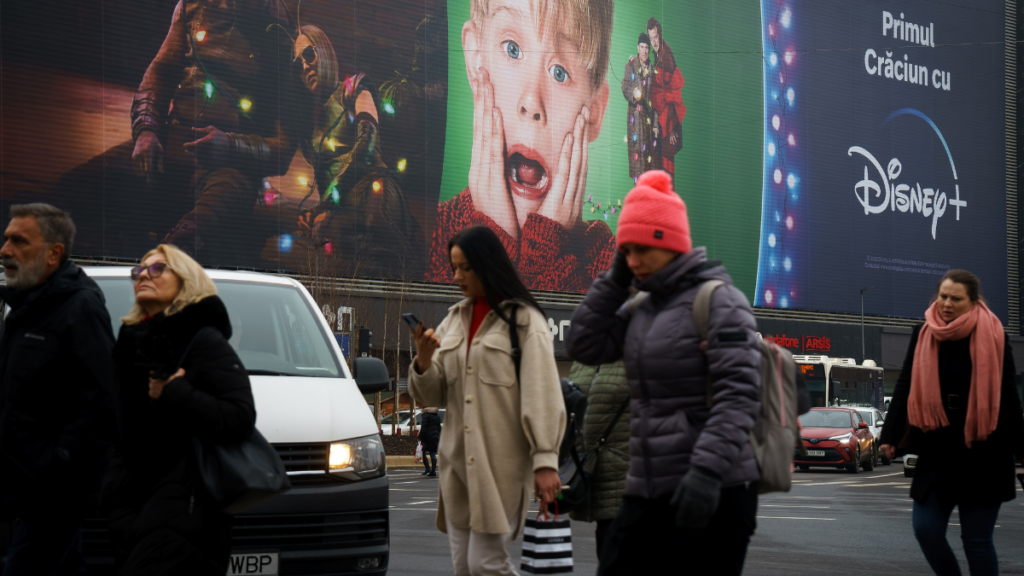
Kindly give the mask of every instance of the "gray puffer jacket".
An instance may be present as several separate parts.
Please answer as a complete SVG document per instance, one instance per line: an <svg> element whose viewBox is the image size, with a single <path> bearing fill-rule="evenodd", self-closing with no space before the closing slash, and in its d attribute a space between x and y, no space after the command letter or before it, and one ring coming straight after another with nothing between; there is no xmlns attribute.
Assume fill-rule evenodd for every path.
<svg viewBox="0 0 1024 576"><path fill-rule="evenodd" d="M724 487L759 480L759 472L748 438L759 409L759 356L754 315L744 295L734 287L722 263L707 261L705 248L701 247L675 258L670 264L642 282L634 280L634 287L651 294L631 312L624 306L631 293L602 273L592 284L584 301L574 313L567 347L572 358L589 365L606 364L624 358L631 396L630 464L625 494L650 499L672 494L691 464L719 475ZM700 339L691 320L692 305L701 282L716 279L728 282L713 293L706 355L700 351ZM712 406L708 406L708 380L710 371Z"/></svg>
<svg viewBox="0 0 1024 576"><path fill-rule="evenodd" d="M577 362L572 365L569 377L588 396L582 436L577 436L577 449L581 454L595 447L615 417L624 402L629 399L629 388L623 363L621 361L596 367L587 366ZM587 521L613 520L621 506L629 463L629 429L630 413L628 405L608 436L597 458L589 501L571 512L570 517L575 520Z"/></svg>

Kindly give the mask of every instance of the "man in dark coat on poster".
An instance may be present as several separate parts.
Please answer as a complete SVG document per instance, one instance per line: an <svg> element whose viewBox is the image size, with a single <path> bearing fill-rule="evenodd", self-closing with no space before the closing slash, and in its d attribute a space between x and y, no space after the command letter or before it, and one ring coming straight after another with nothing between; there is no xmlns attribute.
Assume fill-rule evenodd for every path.
<svg viewBox="0 0 1024 576"><path fill-rule="evenodd" d="M4 518L16 518L3 576L27 574L81 574L85 568L81 552L82 517L96 505L104 452L117 432L113 404L116 390L111 352L115 342L102 291L69 257L76 228L67 213L46 204L12 205L10 222L5 232L2 256L6 285L0 288L0 297L10 309L0 328L0 503Z"/></svg>
<svg viewBox="0 0 1024 576"><path fill-rule="evenodd" d="M424 475L434 477L437 475L437 454L441 430L441 421L438 408L434 407L427 407L422 414L422 426L420 431L419 438L423 446L423 461L425 469ZM428 464L428 453L429 455L430 464Z"/></svg>
<svg viewBox="0 0 1024 576"><path fill-rule="evenodd" d="M661 167L661 156L659 146L659 123L656 111L652 104L655 67L650 57L651 49L651 41L647 34L640 34L638 38L637 55L631 55L626 65L621 83L622 94L628 103L627 134L626 138L629 166L629 175L635 182L642 173Z"/></svg>

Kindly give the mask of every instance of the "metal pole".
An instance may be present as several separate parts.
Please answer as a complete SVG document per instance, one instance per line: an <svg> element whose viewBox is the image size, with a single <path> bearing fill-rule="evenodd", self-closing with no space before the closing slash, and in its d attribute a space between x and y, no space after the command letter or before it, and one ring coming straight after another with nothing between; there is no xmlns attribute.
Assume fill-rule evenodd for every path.
<svg viewBox="0 0 1024 576"><path fill-rule="evenodd" d="M861 332L862 354L862 365L864 361L866 356L866 350L864 330L864 291L862 288L860 293L861 299Z"/></svg>

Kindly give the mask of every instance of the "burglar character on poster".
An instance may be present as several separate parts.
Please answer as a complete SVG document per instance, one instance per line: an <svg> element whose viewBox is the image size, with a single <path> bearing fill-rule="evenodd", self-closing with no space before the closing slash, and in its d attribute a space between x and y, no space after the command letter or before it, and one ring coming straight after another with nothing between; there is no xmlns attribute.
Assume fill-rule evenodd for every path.
<svg viewBox="0 0 1024 576"><path fill-rule="evenodd" d="M208 264L243 260L244 242L237 237L253 211L262 177L286 173L297 142L289 115L293 82L281 82L287 75L291 61L290 14L281 0L181 0L174 10L166 38L145 73L131 106L132 139L66 173L53 188L53 200L75 213L86 252L136 257L158 242L174 243Z"/></svg>
<svg viewBox="0 0 1024 576"><path fill-rule="evenodd" d="M629 175L636 181L640 174L653 169L661 168L661 152L659 145L660 127L656 111L652 105L652 90L655 67L650 58L651 38L645 33L641 33L638 39L637 54L629 57L621 83L622 92L628 103L627 114L627 134L626 138L629 162Z"/></svg>
<svg viewBox="0 0 1024 576"><path fill-rule="evenodd" d="M682 134L681 125L686 113L686 107L681 98L681 91L684 86L684 79L676 62L672 51L663 38L661 23L653 16L647 22L647 34L650 40L651 59L655 68L651 91L651 104L657 115L659 126L662 168L675 176L675 156L682 147Z"/></svg>

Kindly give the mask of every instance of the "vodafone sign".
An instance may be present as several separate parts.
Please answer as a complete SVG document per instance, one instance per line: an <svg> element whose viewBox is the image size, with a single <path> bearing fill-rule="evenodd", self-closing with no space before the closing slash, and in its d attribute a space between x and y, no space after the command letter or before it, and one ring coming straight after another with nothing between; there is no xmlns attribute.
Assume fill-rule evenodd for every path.
<svg viewBox="0 0 1024 576"><path fill-rule="evenodd" d="M789 336L785 334L779 334L775 335L765 335L764 339L781 347L800 352L830 352L832 347L830 338L826 336L811 336L805 335L793 336Z"/></svg>

